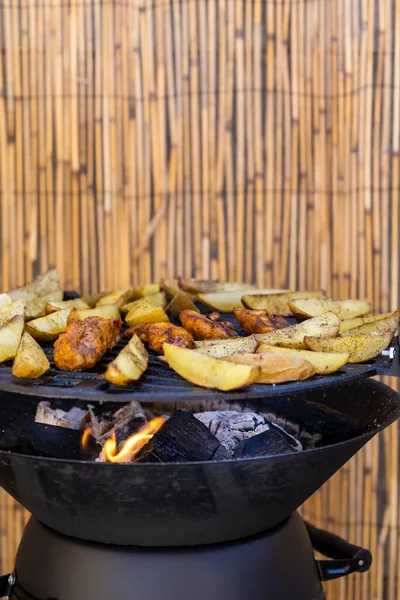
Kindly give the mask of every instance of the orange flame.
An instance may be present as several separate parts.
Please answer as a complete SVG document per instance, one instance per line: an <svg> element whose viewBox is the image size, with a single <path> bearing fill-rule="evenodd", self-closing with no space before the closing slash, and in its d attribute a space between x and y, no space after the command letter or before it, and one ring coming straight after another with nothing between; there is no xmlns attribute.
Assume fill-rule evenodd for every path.
<svg viewBox="0 0 400 600"><path fill-rule="evenodd" d="M81 445L83 450L87 450L89 446L90 440L92 436L92 433L90 428L89 427L85 429L82 435L81 441Z"/></svg>
<svg viewBox="0 0 400 600"><path fill-rule="evenodd" d="M118 452L115 436L107 439L103 447L104 456L108 462L130 462L135 454L141 449L148 440L152 438L165 421L165 417L158 417L153 419L136 434L129 437L124 443L122 449Z"/></svg>

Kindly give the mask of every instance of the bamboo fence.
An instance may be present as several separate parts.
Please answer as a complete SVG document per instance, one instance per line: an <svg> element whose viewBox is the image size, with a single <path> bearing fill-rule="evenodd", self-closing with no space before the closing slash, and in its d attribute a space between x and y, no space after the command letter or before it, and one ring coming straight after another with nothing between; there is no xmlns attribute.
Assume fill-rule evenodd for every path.
<svg viewBox="0 0 400 600"><path fill-rule="evenodd" d="M66 288L88 291L104 290L178 274L255 282L262 286L325 289L335 298L369 297L377 310L385 311L399 307L400 13L399 0L0 0L0 285L5 291L56 264ZM315 523L369 547L376 557L371 572L328 584L328 598L356 600L400 598L398 428L397 423L369 444L304 506L303 513ZM0 573L9 572L27 516L4 492L0 492Z"/></svg>

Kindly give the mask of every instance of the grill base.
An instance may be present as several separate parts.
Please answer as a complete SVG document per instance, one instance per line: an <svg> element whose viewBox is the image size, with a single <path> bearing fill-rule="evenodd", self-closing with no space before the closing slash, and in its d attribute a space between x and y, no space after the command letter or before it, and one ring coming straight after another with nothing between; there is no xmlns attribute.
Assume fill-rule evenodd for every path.
<svg viewBox="0 0 400 600"><path fill-rule="evenodd" d="M173 548L145 548L133 547L125 548L79 541L57 533L32 518L26 528L17 554L16 565L17 584L10 597L16 600L42 600L50 598L54 600L107 600L111 598L169 600L259 600L286 600L291 597L300 600L323 600L324 596L310 540L302 520L295 512L284 524L266 533L234 543L199 547Z"/></svg>

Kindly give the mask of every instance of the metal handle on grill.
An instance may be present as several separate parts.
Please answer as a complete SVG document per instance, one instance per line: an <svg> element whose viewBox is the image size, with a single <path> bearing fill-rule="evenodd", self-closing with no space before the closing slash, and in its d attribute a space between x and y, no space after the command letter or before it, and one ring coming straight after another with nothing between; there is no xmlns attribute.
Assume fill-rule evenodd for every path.
<svg viewBox="0 0 400 600"><path fill-rule="evenodd" d="M342 577L357 572L362 573L368 571L372 563L372 555L368 550L350 543L336 535L326 531L321 530L306 522L305 524L314 550L333 560L317 560L317 565L319 570L321 581L326 581Z"/></svg>

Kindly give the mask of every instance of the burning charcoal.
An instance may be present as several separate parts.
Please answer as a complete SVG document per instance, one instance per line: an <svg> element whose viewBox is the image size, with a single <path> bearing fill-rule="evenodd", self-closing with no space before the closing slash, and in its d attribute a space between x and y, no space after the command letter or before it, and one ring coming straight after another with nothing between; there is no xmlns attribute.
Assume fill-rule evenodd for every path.
<svg viewBox="0 0 400 600"><path fill-rule="evenodd" d="M83 429L90 428L93 437L100 443L104 443L105 440L115 434L119 451L125 440L140 429L146 422L146 417L139 402L134 401L124 406L112 415L101 415L99 418L90 407L82 422L81 426Z"/></svg>
<svg viewBox="0 0 400 600"><path fill-rule="evenodd" d="M261 457L272 456L280 454L286 454L297 450L297 448L289 441L291 436L289 436L279 428L272 425L269 429L258 435L254 435L248 439L241 442L234 451L234 458Z"/></svg>
<svg viewBox="0 0 400 600"><path fill-rule="evenodd" d="M195 414L195 417L207 426L211 433L216 436L222 445L229 450L233 451L239 443L253 436L269 429L263 417L254 413L231 411L211 411L202 413Z"/></svg>
<svg viewBox="0 0 400 600"><path fill-rule="evenodd" d="M42 401L38 404L35 419L36 423L51 425L79 431L82 418L86 413L86 411L77 407L74 407L68 411L65 411L61 409L52 409L49 401Z"/></svg>
<svg viewBox="0 0 400 600"><path fill-rule="evenodd" d="M135 456L134 462L181 462L231 459L232 454L220 444L219 440L209 431L207 427L190 413L182 410L177 410L161 427L154 435L139 451Z"/></svg>

